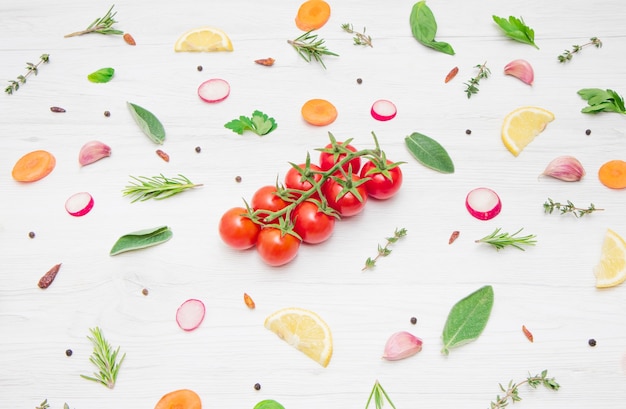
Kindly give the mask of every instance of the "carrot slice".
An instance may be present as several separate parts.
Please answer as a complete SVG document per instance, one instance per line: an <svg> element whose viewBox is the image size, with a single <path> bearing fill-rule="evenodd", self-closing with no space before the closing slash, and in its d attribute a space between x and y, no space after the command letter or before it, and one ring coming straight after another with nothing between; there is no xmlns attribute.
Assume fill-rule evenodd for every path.
<svg viewBox="0 0 626 409"><path fill-rule="evenodd" d="M301 115L305 121L312 125L319 126L324 126L334 122L338 114L335 106L328 101L323 99L312 99L304 103L301 109Z"/></svg>
<svg viewBox="0 0 626 409"><path fill-rule="evenodd" d="M622 189L626 188L626 162L621 160L611 160L611 161L604 163L600 168L598 172L598 176L601 183L610 188L615 189Z"/></svg>
<svg viewBox="0 0 626 409"><path fill-rule="evenodd" d="M44 150L37 150L26 154L19 159L14 166L12 172L13 179L20 182L33 182L41 179L50 174L55 167L56 163L55 157L50 153Z"/></svg>
<svg viewBox="0 0 626 409"><path fill-rule="evenodd" d="M300 6L295 19L295 23L298 28L304 31L308 31L318 29L325 25L330 16L331 10L329 4L322 0L307 0Z"/></svg>
<svg viewBox="0 0 626 409"><path fill-rule="evenodd" d="M200 398L195 391L187 389L180 389L168 393L162 397L156 405L154 409L201 409L202 406Z"/></svg>

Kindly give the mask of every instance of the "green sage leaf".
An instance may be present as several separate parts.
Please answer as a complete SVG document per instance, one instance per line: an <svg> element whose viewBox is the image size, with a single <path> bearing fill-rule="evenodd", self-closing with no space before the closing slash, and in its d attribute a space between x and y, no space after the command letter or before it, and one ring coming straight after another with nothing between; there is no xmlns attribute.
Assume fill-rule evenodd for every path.
<svg viewBox="0 0 626 409"><path fill-rule="evenodd" d="M443 173L454 173L454 165L449 155L443 146L433 139L425 135L415 132L405 138L405 142L407 147L413 156L421 163L425 166Z"/></svg>
<svg viewBox="0 0 626 409"><path fill-rule="evenodd" d="M482 287L476 291L459 301L453 306L449 313L442 335L443 344L442 353L448 355L450 349L471 342L479 337L488 322L493 305L494 299L494 295L492 286L488 285Z"/></svg>
<svg viewBox="0 0 626 409"><path fill-rule="evenodd" d="M283 405L274 400L265 400L258 402L254 407L254 409L285 409Z"/></svg>
<svg viewBox="0 0 626 409"><path fill-rule="evenodd" d="M92 73L87 76L88 80L95 83L104 83L109 82L113 78L115 71L113 68L107 67L109 68L103 68L96 71Z"/></svg>
<svg viewBox="0 0 626 409"><path fill-rule="evenodd" d="M155 144L163 144L165 137L165 131L162 124L154 114L142 107L127 101L128 105L133 118L144 134L150 138Z"/></svg>
<svg viewBox="0 0 626 409"><path fill-rule="evenodd" d="M410 24L413 35L421 44L447 54L454 55L455 52L450 44L443 42L436 41L435 38L437 30L437 24L434 15L428 6L427 6L425 1L420 1L415 3L410 14Z"/></svg>
<svg viewBox="0 0 626 409"><path fill-rule="evenodd" d="M173 234L170 228L166 226L161 226L159 227L137 231L121 236L115 243L110 251L110 255L113 256L124 252L141 249L164 243L171 238Z"/></svg>

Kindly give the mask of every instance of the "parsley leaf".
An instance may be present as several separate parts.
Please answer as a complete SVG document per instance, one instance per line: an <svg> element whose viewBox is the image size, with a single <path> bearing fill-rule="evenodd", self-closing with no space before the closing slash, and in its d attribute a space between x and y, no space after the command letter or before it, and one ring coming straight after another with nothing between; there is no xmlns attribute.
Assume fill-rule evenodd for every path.
<svg viewBox="0 0 626 409"><path fill-rule="evenodd" d="M531 45L538 49L540 48L534 43L534 30L526 25L522 19L519 19L511 15L508 19L492 15L494 22L504 31L505 35L514 40Z"/></svg>
<svg viewBox="0 0 626 409"><path fill-rule="evenodd" d="M584 107L580 112L594 114L600 112L614 112L622 114L626 114L626 109L623 97L622 97L614 91L610 89L604 90L597 88L589 88L585 89L582 89L577 92L581 97L588 102L588 106Z"/></svg>
<svg viewBox="0 0 626 409"><path fill-rule="evenodd" d="M268 134L277 128L277 124L274 119L265 114L259 110L255 110L251 117L241 116L237 119L235 119L225 124L225 128L230 129L234 132L240 135L245 131L249 130L260 136Z"/></svg>

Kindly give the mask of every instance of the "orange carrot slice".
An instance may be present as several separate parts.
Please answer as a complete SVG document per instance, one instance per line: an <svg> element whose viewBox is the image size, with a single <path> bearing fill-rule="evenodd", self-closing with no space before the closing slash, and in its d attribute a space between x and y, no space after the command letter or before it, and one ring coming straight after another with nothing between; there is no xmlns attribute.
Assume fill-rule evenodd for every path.
<svg viewBox="0 0 626 409"><path fill-rule="evenodd" d="M55 167L56 163L55 157L50 153L44 150L37 150L26 154L17 161L13 168L12 173L13 179L19 182L33 182L41 179L50 174Z"/></svg>
<svg viewBox="0 0 626 409"><path fill-rule="evenodd" d="M329 4L322 0L307 0L300 6L295 19L296 26L303 31L308 31L318 29L325 25L329 18L331 10Z"/></svg>
<svg viewBox="0 0 626 409"><path fill-rule="evenodd" d="M622 189L626 188L626 162L621 160L612 160L603 164L600 168L598 172L598 177L602 184L610 188L615 189Z"/></svg>
<svg viewBox="0 0 626 409"><path fill-rule="evenodd" d="M301 115L305 121L312 125L319 126L324 126L334 122L338 114L335 106L328 101L323 99L310 99L301 107Z"/></svg>
<svg viewBox="0 0 626 409"><path fill-rule="evenodd" d="M200 398L195 391L187 389L180 389L168 393L162 397L156 405L154 409L201 409L202 406Z"/></svg>

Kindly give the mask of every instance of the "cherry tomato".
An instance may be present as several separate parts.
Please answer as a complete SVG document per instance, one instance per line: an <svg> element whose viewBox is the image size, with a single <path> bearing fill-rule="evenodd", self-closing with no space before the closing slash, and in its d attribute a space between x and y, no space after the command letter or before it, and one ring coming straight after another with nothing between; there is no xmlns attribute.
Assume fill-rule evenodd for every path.
<svg viewBox="0 0 626 409"><path fill-rule="evenodd" d="M366 190L368 195L376 199L382 200L387 199L395 195L401 187L403 179L402 171L399 166L388 168L382 170L378 168L375 163L368 161L361 170L360 175L361 178L369 177L371 179L365 183ZM394 163L387 159L387 164L390 165Z"/></svg>
<svg viewBox="0 0 626 409"><path fill-rule="evenodd" d="M246 216L247 210L241 207L236 207L230 209L224 213L219 222L219 233L224 243L235 249L241 250L253 247L256 243L261 227Z"/></svg>
<svg viewBox="0 0 626 409"><path fill-rule="evenodd" d="M322 174L312 172L321 172L321 168L314 164L309 164L309 172L307 172L303 175L296 169L292 167L288 170L285 176L284 184L286 188L307 191L313 188L313 186L309 181L304 178L306 176L313 179L315 182L319 182L322 178ZM297 166L304 171L306 164L301 164Z"/></svg>
<svg viewBox="0 0 626 409"><path fill-rule="evenodd" d="M289 204L277 194L277 186L268 185L260 188L253 194L250 205L253 210L264 210L258 213L261 220L265 217L269 215L269 213L279 211ZM267 220L269 221L262 220L267 223L273 223L277 220Z"/></svg>
<svg viewBox="0 0 626 409"><path fill-rule="evenodd" d="M289 262L295 258L301 243L299 239L293 235L288 233L283 233L280 229L272 227L264 227L259 234L256 248L262 260L271 266L280 266Z"/></svg>
<svg viewBox="0 0 626 409"><path fill-rule="evenodd" d="M320 154L319 163L320 168L324 171L331 169L335 164L345 158L346 154L345 152L341 153L337 148L333 148L332 143L329 143ZM347 173L350 166L353 174L358 174L361 164L361 157L355 157L355 158L345 163L342 167ZM355 153L358 150L353 146L349 144L344 146ZM341 142L337 142L337 144L344 144Z"/></svg>
<svg viewBox="0 0 626 409"><path fill-rule="evenodd" d="M316 203L309 201L304 201L296 206L292 213L292 218L294 225L293 230L301 237L303 242L311 244L317 244L326 240L333 234L336 218L320 211Z"/></svg>
<svg viewBox="0 0 626 409"><path fill-rule="evenodd" d="M325 183L323 189L323 193L327 200L329 206L336 210L342 217L346 217L356 215L362 211L367 201L367 192L364 183L360 183L362 178L353 174L351 180L346 182L352 188L340 197L337 196L345 189L337 180L331 178ZM345 181L345 177L341 174L338 179ZM358 192L361 200L357 196L354 191Z"/></svg>

